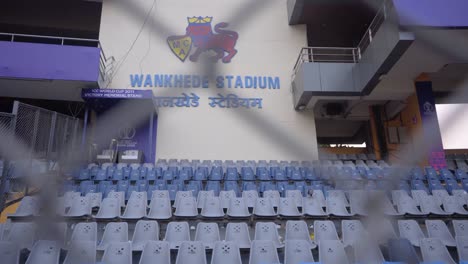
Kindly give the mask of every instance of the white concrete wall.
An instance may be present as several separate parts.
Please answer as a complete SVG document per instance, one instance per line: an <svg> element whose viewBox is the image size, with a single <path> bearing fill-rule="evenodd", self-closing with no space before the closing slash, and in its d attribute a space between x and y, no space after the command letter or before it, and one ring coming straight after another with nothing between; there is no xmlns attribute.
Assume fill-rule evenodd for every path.
<svg viewBox="0 0 468 264"><path fill-rule="evenodd" d="M444 149L468 149L468 139L467 135L468 127L468 122L466 118L468 114L468 104L437 104L436 108L442 139Z"/></svg>
<svg viewBox="0 0 468 264"><path fill-rule="evenodd" d="M167 37L173 35L183 35L188 24L187 17L198 16L214 16L212 26L220 22L230 22L228 29L237 31L239 35L236 47L238 52L230 64L216 63L218 75L280 76L281 80L281 90L239 89L217 89L212 83L209 89L193 88L153 88L153 92L157 96L170 94L176 96L184 92L195 92L200 98L200 108L159 108L159 114L156 157L160 158L197 159L246 159L311 160L317 158L317 146L315 125L313 113L299 113L294 111L290 89L290 79L293 67L301 47L306 46L306 26L288 26L286 0L269 0L267 5L240 19L234 19L236 13L246 5L259 0L159 0L156 4L144 29L125 61L121 66L109 87L114 88L131 88L129 74L203 74L199 63L194 63L188 60L183 63L172 53L166 41ZM115 57L120 63L137 35L153 0L104 0L100 39L107 54ZM210 107L208 97L221 93L226 94L234 92L241 97L263 98L263 109L223 109ZM164 23L164 27L155 26L153 22ZM248 13L245 9L242 14Z"/></svg>

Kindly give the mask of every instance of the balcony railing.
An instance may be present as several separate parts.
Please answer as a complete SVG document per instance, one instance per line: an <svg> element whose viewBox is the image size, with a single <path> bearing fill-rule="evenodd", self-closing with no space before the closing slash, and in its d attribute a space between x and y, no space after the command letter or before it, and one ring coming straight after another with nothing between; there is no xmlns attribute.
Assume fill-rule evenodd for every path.
<svg viewBox="0 0 468 264"><path fill-rule="evenodd" d="M105 53L99 40L95 39L74 38L55 36L31 35L26 34L6 33L0 33L0 41L20 42L39 43L43 43L55 45L68 46L79 46L96 47L100 49L99 77L99 82L101 87L107 86L113 71L115 60L113 56L107 57Z"/></svg>

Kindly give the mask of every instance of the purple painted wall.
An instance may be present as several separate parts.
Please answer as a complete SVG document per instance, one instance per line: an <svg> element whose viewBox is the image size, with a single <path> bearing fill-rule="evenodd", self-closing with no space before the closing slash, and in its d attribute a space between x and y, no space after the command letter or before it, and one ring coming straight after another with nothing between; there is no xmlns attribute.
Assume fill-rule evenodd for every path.
<svg viewBox="0 0 468 264"><path fill-rule="evenodd" d="M434 27L468 27L468 18L467 14L468 8L468 0L423 0L425 1L417 0L393 0L396 9L400 20L401 25L423 26Z"/></svg>
<svg viewBox="0 0 468 264"><path fill-rule="evenodd" d="M41 79L82 81L97 82L99 77L99 71L100 49L92 47L72 46L66 46L47 44L12 42L0 41L0 78L22 78Z"/></svg>

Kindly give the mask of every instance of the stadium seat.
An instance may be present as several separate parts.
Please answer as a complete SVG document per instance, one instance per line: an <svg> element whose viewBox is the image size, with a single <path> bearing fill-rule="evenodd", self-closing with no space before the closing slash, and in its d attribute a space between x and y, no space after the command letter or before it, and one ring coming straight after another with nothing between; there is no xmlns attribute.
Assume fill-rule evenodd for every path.
<svg viewBox="0 0 468 264"><path fill-rule="evenodd" d="M128 243L128 226L127 222L109 222L105 227L103 235L101 240L97 247L98 250L105 250L113 244L116 243L124 243L122 242ZM128 251L130 251L130 256L131 254L131 248L129 243L128 246ZM112 252L111 250L109 253Z"/></svg>
<svg viewBox="0 0 468 264"><path fill-rule="evenodd" d="M386 263L384 258L382 252L377 244L373 243L373 241L368 239L365 237L358 242L360 243L355 243L353 247L354 251L354 263Z"/></svg>
<svg viewBox="0 0 468 264"><path fill-rule="evenodd" d="M389 251L389 260L393 262L405 263L410 264L419 264L420 260L414 248L408 239L401 238L399 239L392 239L390 240L388 245Z"/></svg>
<svg viewBox="0 0 468 264"><path fill-rule="evenodd" d="M466 236L457 236L456 238L457 250L459 262L462 263L468 261L468 237Z"/></svg>
<svg viewBox="0 0 468 264"><path fill-rule="evenodd" d="M188 198L190 197L195 198L192 191L177 191L175 197L174 207L177 208L179 203L182 198Z"/></svg>
<svg viewBox="0 0 468 264"><path fill-rule="evenodd" d="M87 197L81 197L74 198L71 206L68 212L65 216L68 217L82 217L91 216L92 210L89 200Z"/></svg>
<svg viewBox="0 0 468 264"><path fill-rule="evenodd" d="M294 201L297 207L302 207L302 200L303 196L302 195L302 191L298 190L286 190L285 197L288 198L292 198ZM297 185L296 186L297 188Z"/></svg>
<svg viewBox="0 0 468 264"><path fill-rule="evenodd" d="M348 212L348 211L344 202L342 199L336 198L328 197L326 201L326 204L327 214L339 217L348 217L352 216L352 214Z"/></svg>
<svg viewBox="0 0 468 264"><path fill-rule="evenodd" d="M251 241L250 237L249 228L247 224L245 223L228 223L226 227L226 231L225 240L228 241L232 242L237 244L238 248L243 249L247 249L251 247Z"/></svg>
<svg viewBox="0 0 468 264"><path fill-rule="evenodd" d="M282 217L299 217L303 214L300 213L296 204L296 198L294 197L288 197L284 198L280 198L280 200L278 208L278 214ZM302 203L302 195L301 198L301 205Z"/></svg>
<svg viewBox="0 0 468 264"><path fill-rule="evenodd" d="M46 263L51 264L58 264L60 255L60 246L58 242L54 241L42 240L38 240L34 245L26 261L26 264L42 264ZM3 264L3 259L2 262Z"/></svg>
<svg viewBox="0 0 468 264"><path fill-rule="evenodd" d="M455 234L455 236L464 236L468 237L468 220L452 220L452 223Z"/></svg>
<svg viewBox="0 0 468 264"><path fill-rule="evenodd" d="M242 264L242 262L240 252L238 247L236 243L235 242L225 241L219 241L214 244L214 247L212 257L211 264L225 263L226 264Z"/></svg>
<svg viewBox="0 0 468 264"><path fill-rule="evenodd" d="M253 210L253 214L258 217L276 217L277 215L271 202L271 199L267 198L258 198L256 201L255 206Z"/></svg>
<svg viewBox="0 0 468 264"><path fill-rule="evenodd" d="M314 262L314 259L312 253L310 249L310 246L307 241L301 240L288 240L285 242L284 259L284 264L291 264L310 263Z"/></svg>
<svg viewBox="0 0 468 264"><path fill-rule="evenodd" d="M252 208L255 206L255 202L258 197L258 192L255 190L244 190L242 193L242 197L244 200L247 207Z"/></svg>
<svg viewBox="0 0 468 264"><path fill-rule="evenodd" d="M175 216L183 218L189 218L196 217L198 214L196 198L189 196L187 197L181 197L177 199L178 203L176 206L176 209L174 213Z"/></svg>
<svg viewBox="0 0 468 264"><path fill-rule="evenodd" d="M9 264L15 264L19 263L20 259L20 249L16 243L4 241L0 241L0 259L2 259L2 263Z"/></svg>
<svg viewBox="0 0 468 264"><path fill-rule="evenodd" d="M424 238L425 238L425 236L417 222L414 220L398 220L398 225L400 236L401 238L405 238L409 240L413 246L419 247L420 245L420 240Z"/></svg>
<svg viewBox="0 0 468 264"><path fill-rule="evenodd" d="M162 264L171 264L171 259L169 243L165 241L148 241L145 245L143 250L141 256L139 264L151 264L155 263Z"/></svg>
<svg viewBox="0 0 468 264"><path fill-rule="evenodd" d="M321 264L334 264L338 263L343 264L349 264L349 263L343 244L338 240L328 240L322 239L319 243L319 260Z"/></svg>
<svg viewBox="0 0 468 264"><path fill-rule="evenodd" d="M178 252L175 264L180 264L191 263L196 264L206 264L206 254L205 249L202 243L196 241L192 242L188 241L184 241L186 242L182 242L178 251Z"/></svg>
<svg viewBox="0 0 468 264"><path fill-rule="evenodd" d="M72 244L75 242L92 242L96 247L97 239L97 223L95 222L83 222L75 225L73 232L70 239L70 244Z"/></svg>
<svg viewBox="0 0 468 264"><path fill-rule="evenodd" d="M249 264L255 264L276 263L280 263L277 250L273 241L257 240L253 240L252 243L250 251Z"/></svg>
<svg viewBox="0 0 468 264"><path fill-rule="evenodd" d="M130 198L127 203L125 210L122 216L120 217L123 219L140 219L144 217L146 217L147 199L147 193L145 192L133 192L130 197Z"/></svg>
<svg viewBox="0 0 468 264"><path fill-rule="evenodd" d="M157 222L155 221L139 220L136 224L132 240L132 250L135 251L141 251L143 250L146 243L150 241L155 241L159 240L159 226Z"/></svg>
<svg viewBox="0 0 468 264"><path fill-rule="evenodd" d="M121 211L121 207L119 199L115 198L104 198L102 202L98 212L95 217L97 219L110 219L119 218L120 216Z"/></svg>
<svg viewBox="0 0 468 264"><path fill-rule="evenodd" d="M170 202L170 200L168 197L164 198L160 198L156 197L151 200L150 205L150 209L147 218L152 219L159 220L163 220L170 219L172 216L172 210Z"/></svg>
<svg viewBox="0 0 468 264"><path fill-rule="evenodd" d="M355 246L363 241L367 240L368 236L367 232L361 222L362 221L356 220L342 220L341 226L342 230L342 239L345 246Z"/></svg>
<svg viewBox="0 0 468 264"><path fill-rule="evenodd" d="M397 205L398 211L399 213L404 214L415 216L421 216L427 214L423 212L422 212L417 208L417 204L411 197L403 195L400 195L397 201Z"/></svg>
<svg viewBox="0 0 468 264"><path fill-rule="evenodd" d="M193 240L197 241L202 242L204 247L209 249L213 249L216 242L220 241L220 237L218 224L216 223L207 223L201 222L197 224L195 235L195 239Z"/></svg>
<svg viewBox="0 0 468 264"><path fill-rule="evenodd" d="M335 226L333 222L328 220L323 221L321 220L317 220L313 222L314 232L314 241L315 245L319 245L320 241L323 240L339 240L339 239Z"/></svg>
<svg viewBox="0 0 468 264"><path fill-rule="evenodd" d="M444 216L450 215L450 213L443 211L438 202L433 196L422 196L420 199L420 203L421 211L426 214L431 214L435 215Z"/></svg>
<svg viewBox="0 0 468 264"><path fill-rule="evenodd" d="M165 241L169 242L171 250L172 249L178 249L183 241L190 241L190 231L188 222L169 222L166 228L166 232L164 240Z"/></svg>
<svg viewBox="0 0 468 264"><path fill-rule="evenodd" d="M440 240L445 246L454 247L456 246L456 242L454 238L450 232L446 224L441 220L425 220L425 224L427 229L428 238L436 238Z"/></svg>
<svg viewBox="0 0 468 264"><path fill-rule="evenodd" d="M446 264L455 264L457 263L453 260L444 244L443 245L442 241L436 238L422 238L420 243L422 258L424 262L438 262Z"/></svg>
<svg viewBox="0 0 468 264"><path fill-rule="evenodd" d="M39 214L39 202L37 197L26 196L20 201L19 205L14 214L8 215L11 217L24 217L35 216Z"/></svg>
<svg viewBox="0 0 468 264"><path fill-rule="evenodd" d="M286 222L285 233L285 241L292 240L297 240L304 241L308 244L308 249L313 248L315 245L310 238L309 229L306 222L304 221L296 221L290 220Z"/></svg>
<svg viewBox="0 0 468 264"><path fill-rule="evenodd" d="M255 230L254 241L262 240L266 240L273 241L276 248L281 248L284 246L281 242L279 236L276 224L273 222L257 222L255 226Z"/></svg>
<svg viewBox="0 0 468 264"><path fill-rule="evenodd" d="M206 197L205 202L201 212L202 217L209 218L220 218L224 217L224 213L222 205L220 199L220 197ZM230 198L226 200L229 202Z"/></svg>
<svg viewBox="0 0 468 264"><path fill-rule="evenodd" d="M278 191L274 190L263 191L263 198L265 198L269 199L273 207L278 207L280 198L280 193Z"/></svg>
<svg viewBox="0 0 468 264"><path fill-rule="evenodd" d="M102 193L100 192L96 192L98 193L89 193L85 196L88 200L91 208L99 208L101 204L102 198Z"/></svg>
<svg viewBox="0 0 468 264"><path fill-rule="evenodd" d="M96 242L90 241L84 241L78 240L72 242L69 247L67 254L63 263L66 264L73 264L92 263L96 263Z"/></svg>
<svg viewBox="0 0 468 264"><path fill-rule="evenodd" d="M230 205L227 211L227 215L230 217L235 218L243 218L250 217L251 215L245 202L245 199L235 197L237 198L231 198L230 201Z"/></svg>
<svg viewBox="0 0 468 264"><path fill-rule="evenodd" d="M131 246L130 242L126 241L127 242L120 242L114 241L116 242L110 242L107 248L105 248L104 254L101 262L105 263L122 264L132 264L132 253Z"/></svg>
<svg viewBox="0 0 468 264"><path fill-rule="evenodd" d="M314 197L304 197L303 200L303 206L302 210L304 215L308 216L317 217L323 216L327 216L327 213L323 210L323 206L318 200L313 198Z"/></svg>
<svg viewBox="0 0 468 264"><path fill-rule="evenodd" d="M198 209L202 209L204 205L205 201L207 197L215 197L213 189L209 191L199 191L197 197L197 207Z"/></svg>

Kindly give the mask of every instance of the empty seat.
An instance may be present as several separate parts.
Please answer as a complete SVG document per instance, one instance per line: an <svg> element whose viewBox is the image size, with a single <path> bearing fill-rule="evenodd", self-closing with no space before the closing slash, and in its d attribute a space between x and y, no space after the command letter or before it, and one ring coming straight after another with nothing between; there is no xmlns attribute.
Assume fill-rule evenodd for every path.
<svg viewBox="0 0 468 264"><path fill-rule="evenodd" d="M102 238L97 248L99 250L104 250L112 243L124 242L128 242L128 224L125 222L111 222L106 225L105 228Z"/></svg>
<svg viewBox="0 0 468 264"><path fill-rule="evenodd" d="M153 263L162 264L169 264L171 263L170 254L170 250L169 243L165 241L148 241L145 245L141 256L139 264L155 264Z"/></svg>
<svg viewBox="0 0 468 264"><path fill-rule="evenodd" d="M402 214L414 215L418 216L426 214L422 212L417 208L417 204L411 197L402 195L403 196L399 196L397 203L398 212Z"/></svg>
<svg viewBox="0 0 468 264"><path fill-rule="evenodd" d="M387 244L388 240L397 238L397 236L394 228L392 223L388 219L382 218L371 218L371 221L367 223L367 230L370 237L373 241L375 241L380 244Z"/></svg>
<svg viewBox="0 0 468 264"><path fill-rule="evenodd" d="M20 259L20 249L17 244L11 242L1 241L0 242L0 260L1 258L3 264L18 264Z"/></svg>
<svg viewBox="0 0 468 264"><path fill-rule="evenodd" d="M5 241L12 242L18 245L20 249L26 248L30 249L33 245L34 239L35 239L35 235L36 227L34 223L22 222L14 222L11 226L9 233L4 238Z"/></svg>
<svg viewBox="0 0 468 264"><path fill-rule="evenodd" d="M237 198L231 198L230 201L230 205L227 211L227 214L229 217L240 218L250 217L250 213L244 199L243 198L239 198L235 197Z"/></svg>
<svg viewBox="0 0 468 264"><path fill-rule="evenodd" d="M284 196L288 198L292 198L294 199L296 204L298 207L302 207L302 197L303 199L302 192L299 190L286 190L286 195Z"/></svg>
<svg viewBox="0 0 468 264"><path fill-rule="evenodd" d="M401 238L405 238L409 240L410 241L412 245L419 247L420 243L419 245L421 239L425 238L425 236L420 227L418 223L414 220L398 220L398 225L400 236Z"/></svg>
<svg viewBox="0 0 468 264"><path fill-rule="evenodd" d="M107 198L113 198L118 200L121 207L125 207L125 193L121 191L118 192L112 191L107 195Z"/></svg>
<svg viewBox="0 0 468 264"><path fill-rule="evenodd" d="M43 263L52 264L58 264L60 255L60 247L58 242L54 241L42 240L38 240L34 245L25 264L45 264ZM3 259L2 262L3 264Z"/></svg>
<svg viewBox="0 0 468 264"><path fill-rule="evenodd" d="M92 263L96 263L96 242L92 241L76 240L77 241L72 241L70 245L65 259L63 263L66 264L73 264Z"/></svg>
<svg viewBox="0 0 468 264"><path fill-rule="evenodd" d="M444 244L443 245L442 241L436 238L423 238L420 242L421 252L423 261L428 262L440 262L446 264L456 264L454 260L453 260Z"/></svg>
<svg viewBox="0 0 468 264"><path fill-rule="evenodd" d="M421 211L426 214L443 215L449 215L451 214L444 211L443 211L439 204L438 204L436 198L435 200L433 196L431 196L427 195L429 196L424 196L420 197L420 203Z"/></svg>
<svg viewBox="0 0 468 264"><path fill-rule="evenodd" d="M130 242L111 242L105 250L102 259L101 263L123 264L132 264L132 254Z"/></svg>
<svg viewBox="0 0 468 264"><path fill-rule="evenodd" d="M102 202L98 212L95 217L97 219L112 219L120 217L121 208L119 200L116 198L104 198Z"/></svg>
<svg viewBox="0 0 468 264"><path fill-rule="evenodd" d="M228 191L220 191L219 197L221 206L223 209L227 209L229 207L229 203L230 199L236 197L236 193L232 190Z"/></svg>
<svg viewBox="0 0 468 264"><path fill-rule="evenodd" d="M255 231L254 240L268 240L274 242L274 245L278 248L284 247L280 240L279 237L277 228L275 223L271 222L257 222L255 227Z"/></svg>
<svg viewBox="0 0 468 264"><path fill-rule="evenodd" d="M292 240L299 240L307 242L307 243L311 249L314 245L310 237L309 230L306 222L304 221L293 221L291 220L286 222L285 239L285 241Z"/></svg>
<svg viewBox="0 0 468 264"><path fill-rule="evenodd" d="M286 240L285 244L284 263L285 264L294 264L309 263L314 262L314 259L312 253L310 249L310 245L307 241L301 240Z"/></svg>
<svg viewBox="0 0 468 264"><path fill-rule="evenodd" d="M263 240L253 240L252 243L250 251L249 264L258 264L275 263L279 263L279 259L277 251L275 245L273 241Z"/></svg>
<svg viewBox="0 0 468 264"><path fill-rule="evenodd" d="M376 264L385 263L385 260L379 246L372 241L368 239L364 238L353 246L355 259L355 263L371 264L376 263Z"/></svg>
<svg viewBox="0 0 468 264"><path fill-rule="evenodd" d="M90 205L91 208L98 207L100 207L102 199L102 193L100 192L96 193L87 193L86 196L88 198Z"/></svg>
<svg viewBox="0 0 468 264"><path fill-rule="evenodd" d="M197 204L195 198L190 196L191 197L182 197L178 199L178 204L175 211L174 215L178 217L185 217L183 218L190 217L194 217L198 215Z"/></svg>
<svg viewBox="0 0 468 264"><path fill-rule="evenodd" d="M180 248L179 248L176 260L176 264L183 264L187 263L200 264L206 264L206 256L205 249L204 245L200 242L195 241L191 242L190 241L186 241L181 243Z"/></svg>
<svg viewBox="0 0 468 264"><path fill-rule="evenodd" d="M208 191L199 191L197 197L197 207L198 209L202 209L204 205L207 196L208 197L215 197L213 189Z"/></svg>
<svg viewBox="0 0 468 264"><path fill-rule="evenodd" d="M263 191L263 198L266 198L270 200L273 207L278 207L280 198L280 193L278 191L274 190Z"/></svg>
<svg viewBox="0 0 468 264"><path fill-rule="evenodd" d="M226 241L230 241L237 244L238 247L242 249L246 249L251 247L251 242L249 229L247 223L228 223L226 227L226 232L225 239Z"/></svg>
<svg viewBox="0 0 468 264"><path fill-rule="evenodd" d="M21 201L15 213L10 215L12 217L22 217L33 216L38 215L39 211L39 205L37 197L25 196Z"/></svg>
<svg viewBox="0 0 468 264"><path fill-rule="evenodd" d="M450 232L446 224L441 220L425 220L425 224L427 229L428 237L429 238L436 238L442 241L442 243L446 246L456 247L456 242L454 238Z"/></svg>
<svg viewBox="0 0 468 264"><path fill-rule="evenodd" d="M190 241L190 235L189 224L186 222L171 222L167 225L166 230L166 232L164 240L170 243L170 248L173 249L178 249L182 241Z"/></svg>
<svg viewBox="0 0 468 264"><path fill-rule="evenodd" d="M258 192L255 190L247 190L242 192L242 198L244 199L247 206L248 207L252 208L255 206L255 202L258 197Z"/></svg>
<svg viewBox="0 0 468 264"><path fill-rule="evenodd" d="M468 236L456 236L457 251L459 260L460 263L468 261Z"/></svg>
<svg viewBox="0 0 468 264"><path fill-rule="evenodd" d="M222 207L221 206L221 202L219 197L206 197L204 206L203 207L201 213L202 216L206 218L220 218L224 217L224 212Z"/></svg>
<svg viewBox="0 0 468 264"><path fill-rule="evenodd" d="M303 200L303 206L302 210L304 215L311 216L326 216L327 214L323 209L324 204L323 206L322 204L319 200L312 197L304 197Z"/></svg>
<svg viewBox="0 0 468 264"><path fill-rule="evenodd" d="M151 192L153 193L152 194L151 199L156 198L165 198L170 199L169 191L167 190L155 190Z"/></svg>
<svg viewBox="0 0 468 264"><path fill-rule="evenodd" d="M391 239L389 242L388 246L389 250L389 260L393 262L398 262L410 264L419 264L420 262L418 255L417 255L415 250L411 243L408 239Z"/></svg>
<svg viewBox="0 0 468 264"><path fill-rule="evenodd" d="M73 232L70 239L70 243L72 243L75 241L83 241L94 242L95 245L97 241L97 223L95 222L82 222L84 223L79 223L74 226Z"/></svg>
<svg viewBox="0 0 468 264"><path fill-rule="evenodd" d="M349 262L342 243L338 240L320 240L319 245L319 262L323 264L348 264Z"/></svg>
<svg viewBox="0 0 468 264"><path fill-rule="evenodd" d="M176 194L175 198L174 207L177 208L180 201L183 198L193 197L193 192L191 191L178 191Z"/></svg>
<svg viewBox="0 0 468 264"><path fill-rule="evenodd" d="M229 241L219 241L214 244L213 254L212 255L211 264L216 264L220 263L227 264L242 264L240 253L238 246L235 242Z"/></svg>
<svg viewBox="0 0 468 264"><path fill-rule="evenodd" d="M140 219L144 217L146 217L147 201L147 193L145 192L133 192L128 201L124 213L121 217L123 219Z"/></svg>
<svg viewBox="0 0 468 264"><path fill-rule="evenodd" d="M350 206L351 214L364 216L368 215L367 204L367 198L365 191L351 191L350 194Z"/></svg>
<svg viewBox="0 0 468 264"><path fill-rule="evenodd" d="M447 196L443 198L443 205L444 211L450 214L468 215L468 212L458 200L458 198L454 196Z"/></svg>
<svg viewBox="0 0 468 264"><path fill-rule="evenodd" d="M302 215L299 211L297 206L296 203L296 198L294 197L287 197L285 198L280 198L280 201L278 209L278 214L283 217L298 217ZM301 198L302 200L302 195Z"/></svg>
<svg viewBox="0 0 468 264"><path fill-rule="evenodd" d="M159 226L157 222L155 221L139 220L136 224L132 240L132 250L135 251L142 251L144 248L145 244L149 241L155 241L159 240Z"/></svg>
<svg viewBox="0 0 468 264"><path fill-rule="evenodd" d="M73 200L71 207L70 208L70 209L66 215L68 217L81 217L90 216L92 211L92 210L88 197L78 197Z"/></svg>
<svg viewBox="0 0 468 264"><path fill-rule="evenodd" d="M162 220L170 219L172 216L172 210L170 201L169 197L165 197L167 198L154 198L151 200L149 214L148 212L147 218L151 219Z"/></svg>
<svg viewBox="0 0 468 264"><path fill-rule="evenodd" d="M343 220L341 225L343 242L345 246L354 246L358 244L364 240L367 240L368 235L361 222L362 221L356 220Z"/></svg>
<svg viewBox="0 0 468 264"><path fill-rule="evenodd" d="M453 228L454 228L455 236L464 236L468 237L468 220L452 220Z"/></svg>
<svg viewBox="0 0 468 264"><path fill-rule="evenodd" d="M195 241L198 241L202 242L205 247L208 248L212 249L214 247L214 243L221 240L220 239L219 228L217 223L204 223L202 222L197 224L197 226L195 236Z"/></svg>
<svg viewBox="0 0 468 264"><path fill-rule="evenodd" d="M333 222L328 220L323 221L319 220L315 220L313 224L314 228L314 242L317 246L321 240L339 240L337 232L335 226Z"/></svg>
<svg viewBox="0 0 468 264"><path fill-rule="evenodd" d="M336 199L332 198L326 200L327 208L326 206L327 212L327 214L342 217L347 217L352 216L352 214L348 212L348 211L344 202L342 199Z"/></svg>
<svg viewBox="0 0 468 264"><path fill-rule="evenodd" d="M253 213L255 216L264 217L276 217L277 215L272 204L270 199L268 198L258 198L256 201L255 207L254 208Z"/></svg>

